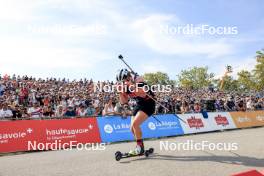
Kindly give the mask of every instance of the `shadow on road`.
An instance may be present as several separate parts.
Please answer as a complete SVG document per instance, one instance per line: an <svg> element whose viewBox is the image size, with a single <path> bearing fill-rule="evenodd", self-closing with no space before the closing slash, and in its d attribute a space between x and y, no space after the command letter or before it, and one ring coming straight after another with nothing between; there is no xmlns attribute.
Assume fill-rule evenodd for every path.
<svg viewBox="0 0 264 176"><path fill-rule="evenodd" d="M221 163L230 164L242 165L246 166L255 167L264 167L264 159L261 159L253 157L243 156L236 154L236 156L219 156L215 155L205 156L178 156L166 155L152 154L154 155L148 157L148 158L142 157L144 158L139 158L127 161L121 162L120 163L126 164L134 161L149 160L166 160L184 162L191 162L189 161L197 162L208 161Z"/></svg>

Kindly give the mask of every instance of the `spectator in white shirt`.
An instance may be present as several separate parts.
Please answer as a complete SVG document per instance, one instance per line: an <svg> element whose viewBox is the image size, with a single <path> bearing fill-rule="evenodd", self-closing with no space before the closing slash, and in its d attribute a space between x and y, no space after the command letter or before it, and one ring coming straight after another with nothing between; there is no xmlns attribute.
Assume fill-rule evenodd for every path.
<svg viewBox="0 0 264 176"><path fill-rule="evenodd" d="M113 102L111 98L110 98L107 103L108 104L105 104L102 114L104 116L111 115L115 115L115 112Z"/></svg>
<svg viewBox="0 0 264 176"><path fill-rule="evenodd" d="M2 109L0 111L0 118L2 119L6 119L14 117L13 116L13 114L11 110L10 111L10 107L9 109L7 103L3 103Z"/></svg>
<svg viewBox="0 0 264 176"><path fill-rule="evenodd" d="M42 110L39 106L38 103L34 103L33 105L34 106L28 109L28 113L30 117L30 118L35 119L40 119L42 116Z"/></svg>
<svg viewBox="0 0 264 176"><path fill-rule="evenodd" d="M65 112L63 107L64 106L60 105L56 108L55 117L61 117L59 118L63 117Z"/></svg>
<svg viewBox="0 0 264 176"><path fill-rule="evenodd" d="M248 110L254 110L253 103L252 99L250 98L248 98L246 104L247 111Z"/></svg>
<svg viewBox="0 0 264 176"><path fill-rule="evenodd" d="M87 115L87 111L85 107L82 105L81 105L77 112L77 115L81 117L86 116Z"/></svg>

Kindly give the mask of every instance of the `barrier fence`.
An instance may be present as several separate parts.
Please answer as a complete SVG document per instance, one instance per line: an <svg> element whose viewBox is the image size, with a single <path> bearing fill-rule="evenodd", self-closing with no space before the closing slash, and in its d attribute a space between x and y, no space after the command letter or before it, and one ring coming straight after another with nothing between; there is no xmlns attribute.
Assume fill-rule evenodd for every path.
<svg viewBox="0 0 264 176"><path fill-rule="evenodd" d="M118 116L106 116L104 117L76 118L77 119L31 120L9 121L0 121L0 153L37 150L33 147L39 144L46 145L46 149L52 148L52 144L59 143L67 147L71 142L84 144L91 143L101 143L123 141L130 141L135 139L130 131L130 123L131 117L126 118L122 118ZM155 117L159 119L160 123L152 117L149 118L142 124L143 138L154 138L172 136L222 130L260 126L264 126L264 111L252 111L250 112L218 112L208 113L208 118L204 118L201 114L181 114L176 116L178 116L186 121L186 124L178 120L175 116L170 114L162 115L156 115Z"/></svg>

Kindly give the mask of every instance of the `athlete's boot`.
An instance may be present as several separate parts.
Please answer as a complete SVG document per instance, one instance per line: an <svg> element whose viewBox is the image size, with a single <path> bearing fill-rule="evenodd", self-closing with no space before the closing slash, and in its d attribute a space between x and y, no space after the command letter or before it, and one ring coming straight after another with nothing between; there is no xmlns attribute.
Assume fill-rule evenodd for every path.
<svg viewBox="0 0 264 176"><path fill-rule="evenodd" d="M144 147L140 146L141 145L136 145L136 148L134 150L130 150L129 153L129 155L140 155L144 153Z"/></svg>

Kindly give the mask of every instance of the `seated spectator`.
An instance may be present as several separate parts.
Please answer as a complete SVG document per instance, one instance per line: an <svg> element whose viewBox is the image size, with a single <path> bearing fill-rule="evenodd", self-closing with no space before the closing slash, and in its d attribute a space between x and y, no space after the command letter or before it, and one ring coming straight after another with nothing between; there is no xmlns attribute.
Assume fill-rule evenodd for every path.
<svg viewBox="0 0 264 176"><path fill-rule="evenodd" d="M250 98L249 97L246 101L246 109L249 110L254 110L254 105L253 107L254 103L253 105L253 100Z"/></svg>
<svg viewBox="0 0 264 176"><path fill-rule="evenodd" d="M43 111L43 116L46 117L53 117L54 113L51 107L52 106L44 106Z"/></svg>
<svg viewBox="0 0 264 176"><path fill-rule="evenodd" d="M95 114L98 114L96 115L100 114L100 101L98 97L95 97L93 101L93 107L94 107L96 111L95 110Z"/></svg>
<svg viewBox="0 0 264 176"><path fill-rule="evenodd" d="M77 112L77 116L78 116L82 117L87 116L87 111L85 107L86 106L81 105Z"/></svg>
<svg viewBox="0 0 264 176"><path fill-rule="evenodd" d="M106 104L105 104L102 114L104 116L111 115L115 115L114 107L112 99L110 98Z"/></svg>
<svg viewBox="0 0 264 176"><path fill-rule="evenodd" d="M261 99L260 97L257 101L256 99L256 104L255 102L254 107L257 111L258 110L264 109L264 98Z"/></svg>
<svg viewBox="0 0 264 176"><path fill-rule="evenodd" d="M64 114L65 117L75 117L77 115L75 110L73 106L69 105L71 106L67 106L69 107L67 108L65 113Z"/></svg>
<svg viewBox="0 0 264 176"><path fill-rule="evenodd" d="M185 100L182 104L181 108L181 112L182 114L189 113L189 106L187 102Z"/></svg>
<svg viewBox="0 0 264 176"><path fill-rule="evenodd" d="M15 105L15 106L12 110L13 115L13 119L21 119L22 117L22 112L21 107L23 106L20 107L19 105Z"/></svg>
<svg viewBox="0 0 264 176"><path fill-rule="evenodd" d="M225 102L224 106L225 110L230 111L234 111L235 109L235 104L232 98L228 98Z"/></svg>
<svg viewBox="0 0 264 176"><path fill-rule="evenodd" d="M59 105L56 110L55 113L55 117L63 117L65 112L64 113L63 106L61 105Z"/></svg>
<svg viewBox="0 0 264 176"><path fill-rule="evenodd" d="M33 105L34 106L28 109L28 114L30 118L35 119L40 119L42 116L42 109L40 108L38 103L34 103Z"/></svg>
<svg viewBox="0 0 264 176"><path fill-rule="evenodd" d="M22 114L22 119L25 118L29 118L29 116L27 108L26 108L22 106L20 106L20 110Z"/></svg>
<svg viewBox="0 0 264 176"><path fill-rule="evenodd" d="M90 104L89 102L87 109L86 108L87 113L87 116L95 116L99 114L96 114L96 110L91 102Z"/></svg>
<svg viewBox="0 0 264 176"><path fill-rule="evenodd" d="M12 119L13 115L13 114L10 108L6 102L2 104L2 109L0 111L0 119Z"/></svg>
<svg viewBox="0 0 264 176"><path fill-rule="evenodd" d="M177 114L181 113L181 102L178 98L178 100L176 100L175 109L175 113Z"/></svg>
<svg viewBox="0 0 264 176"><path fill-rule="evenodd" d="M245 104L243 100L239 100L236 104L236 110L239 111L245 111L246 109L246 108Z"/></svg>
<svg viewBox="0 0 264 176"><path fill-rule="evenodd" d="M195 102L194 107L194 113L200 113L201 111L201 107L199 103L197 102Z"/></svg>
<svg viewBox="0 0 264 176"><path fill-rule="evenodd" d="M163 106L159 105L157 105L157 107L156 108L158 109L155 111L159 114L164 114L166 111ZM165 103L161 102L162 105L165 105L163 104Z"/></svg>
<svg viewBox="0 0 264 176"><path fill-rule="evenodd" d="M120 102L114 104L114 109L115 115L123 115L124 111L124 107L122 106ZM130 110L128 111L131 111L127 113L133 114L132 113L132 108L134 107L129 106Z"/></svg>
<svg viewBox="0 0 264 176"><path fill-rule="evenodd" d="M42 101L43 105L47 107L49 106L50 102L50 100L48 96L45 96L43 100Z"/></svg>

